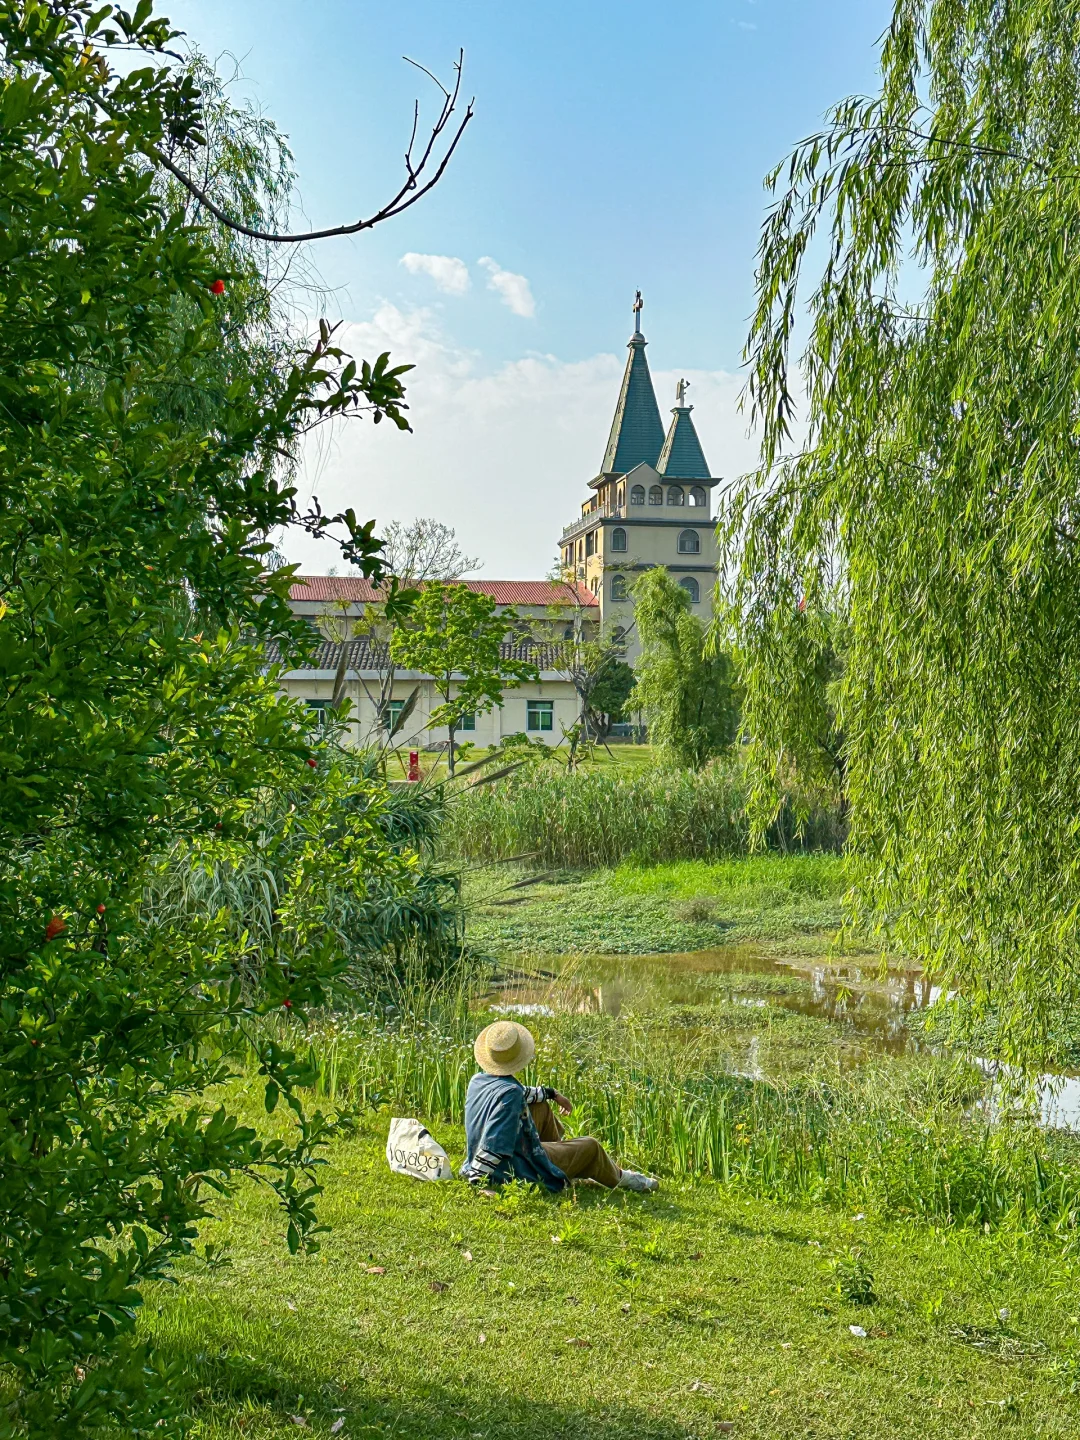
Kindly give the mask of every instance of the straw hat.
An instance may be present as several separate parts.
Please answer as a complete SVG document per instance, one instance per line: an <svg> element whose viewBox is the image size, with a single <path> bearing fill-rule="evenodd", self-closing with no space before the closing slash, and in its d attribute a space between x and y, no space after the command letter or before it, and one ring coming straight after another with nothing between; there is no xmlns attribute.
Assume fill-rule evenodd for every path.
<svg viewBox="0 0 1080 1440"><path fill-rule="evenodd" d="M495 1075L512 1075L528 1066L535 1057L535 1041L528 1029L518 1023L510 1021L500 1021L487 1026L479 1035L474 1044L474 1056L481 1069L487 1073Z"/></svg>

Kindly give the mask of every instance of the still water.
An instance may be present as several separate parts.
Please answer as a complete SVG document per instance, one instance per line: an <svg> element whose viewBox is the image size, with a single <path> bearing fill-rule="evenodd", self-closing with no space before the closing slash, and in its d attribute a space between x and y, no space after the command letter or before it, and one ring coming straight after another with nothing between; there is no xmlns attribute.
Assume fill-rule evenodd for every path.
<svg viewBox="0 0 1080 1440"><path fill-rule="evenodd" d="M934 1003L942 992L916 967L882 967L877 956L823 958L774 952L745 944L683 954L574 957L519 969L507 969L495 978L491 1001L505 1012L527 1016L560 1012L619 1014L642 1013L668 1006L698 1006L721 1001L759 1008L774 1007L821 1019L844 1041L847 1058L853 1063L870 1054L910 1056L930 1047L907 1023L907 1016ZM1080 1076L1044 1075L1038 1085L1038 1106L1044 1125L1080 1130ZM976 1061L992 1080L1000 1074L993 1061ZM746 1072L755 1072L756 1046L751 1041Z"/></svg>

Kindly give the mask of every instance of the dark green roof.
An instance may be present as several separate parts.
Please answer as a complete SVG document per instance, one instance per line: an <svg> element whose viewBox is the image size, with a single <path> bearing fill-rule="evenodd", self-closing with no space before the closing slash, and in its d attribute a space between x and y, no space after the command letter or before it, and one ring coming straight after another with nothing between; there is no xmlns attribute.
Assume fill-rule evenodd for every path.
<svg viewBox="0 0 1080 1440"><path fill-rule="evenodd" d="M673 418L666 436L656 467L659 473L673 479L710 479L710 473L690 414L691 406L676 406L672 412Z"/></svg>
<svg viewBox="0 0 1080 1440"><path fill-rule="evenodd" d="M663 428L645 353L645 339L640 333L635 333L628 345L630 351L602 468L604 473L624 474L643 461L655 467L664 441Z"/></svg>

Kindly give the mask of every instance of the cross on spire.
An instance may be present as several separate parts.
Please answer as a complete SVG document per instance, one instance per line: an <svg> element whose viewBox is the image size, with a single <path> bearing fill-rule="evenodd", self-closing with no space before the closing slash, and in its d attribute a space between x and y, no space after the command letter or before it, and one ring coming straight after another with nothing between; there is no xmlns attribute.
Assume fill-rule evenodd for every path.
<svg viewBox="0 0 1080 1440"><path fill-rule="evenodd" d="M635 291L635 299L632 307L634 315L634 334L640 334L640 314L643 307L643 301L640 289Z"/></svg>

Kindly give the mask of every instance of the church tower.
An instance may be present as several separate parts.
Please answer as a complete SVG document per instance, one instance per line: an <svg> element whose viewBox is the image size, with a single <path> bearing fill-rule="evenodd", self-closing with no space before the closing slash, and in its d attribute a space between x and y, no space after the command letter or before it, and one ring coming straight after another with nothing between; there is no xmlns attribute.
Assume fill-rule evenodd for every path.
<svg viewBox="0 0 1080 1440"><path fill-rule="evenodd" d="M588 482L592 495L583 503L580 518L562 532L561 555L564 578L585 584L599 600L601 623L605 631L624 630L630 664L639 651L629 590L640 573L659 564L665 566L690 595L692 612L708 624L712 614L717 557L711 496L718 479L711 476L686 401L687 381L679 380L670 424L665 435L645 353L646 341L640 329L641 293L637 292L634 304L634 331L601 473Z"/></svg>

